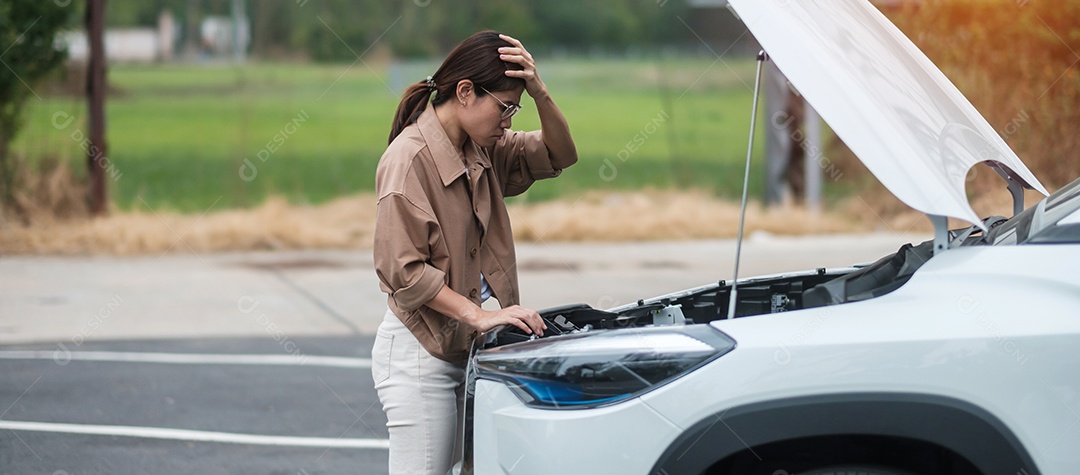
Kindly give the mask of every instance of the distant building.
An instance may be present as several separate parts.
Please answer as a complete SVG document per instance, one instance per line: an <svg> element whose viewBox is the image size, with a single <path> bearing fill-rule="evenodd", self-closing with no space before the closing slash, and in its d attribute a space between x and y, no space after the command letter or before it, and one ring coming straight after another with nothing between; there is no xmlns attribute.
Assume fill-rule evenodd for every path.
<svg viewBox="0 0 1080 475"><path fill-rule="evenodd" d="M106 58L111 62L153 62L158 60L161 54L162 47L157 30L149 28L139 28L135 29L112 29L105 32L104 42ZM86 61L88 57L88 47L87 36L84 31L70 31L60 34L60 41L67 45L70 59L77 61Z"/></svg>
<svg viewBox="0 0 1080 475"><path fill-rule="evenodd" d="M114 28L106 30L104 40L106 58L111 63L137 63L168 62L176 58L180 35L180 31L173 17L168 11L164 11L159 18L157 28ZM207 16L200 24L197 41L198 49L187 59L234 59L242 61L250 45L251 36L249 23L246 17L221 16ZM63 32L57 41L67 46L71 60L85 62L88 57L87 34L82 30Z"/></svg>
<svg viewBox="0 0 1080 475"><path fill-rule="evenodd" d="M172 15L165 10L159 18L158 28L115 28L106 30L104 37L105 54L108 61L114 63L143 63L172 60L177 36L177 30ZM67 46L70 60L85 62L88 58L87 33L83 30L63 32L59 37L58 41Z"/></svg>

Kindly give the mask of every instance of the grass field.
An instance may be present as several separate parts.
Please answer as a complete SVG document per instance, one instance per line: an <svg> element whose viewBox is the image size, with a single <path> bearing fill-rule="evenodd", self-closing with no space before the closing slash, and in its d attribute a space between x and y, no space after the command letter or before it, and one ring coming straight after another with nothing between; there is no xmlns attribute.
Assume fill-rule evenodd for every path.
<svg viewBox="0 0 1080 475"><path fill-rule="evenodd" d="M109 181L112 200L120 209L153 208L199 213L208 208L251 207L275 193L293 201L319 203L340 195L373 190L375 166L385 146L391 118L404 86L433 72L437 64L430 62L394 63L365 65L253 64L242 66L113 66L108 73L112 93L107 102ZM604 60L572 59L543 61L540 72L571 124L582 160L559 179L536 184L522 200L537 201L593 190L700 187L726 197L740 193L755 66L750 59ZM79 144L87 129L85 107L81 98L48 96L28 103L27 125L13 147L32 162L48 156L71 161L82 171L83 152ZM526 97L524 110L515 118L513 129L533 129L539 126L534 107ZM760 165L752 178L751 193L761 189Z"/></svg>

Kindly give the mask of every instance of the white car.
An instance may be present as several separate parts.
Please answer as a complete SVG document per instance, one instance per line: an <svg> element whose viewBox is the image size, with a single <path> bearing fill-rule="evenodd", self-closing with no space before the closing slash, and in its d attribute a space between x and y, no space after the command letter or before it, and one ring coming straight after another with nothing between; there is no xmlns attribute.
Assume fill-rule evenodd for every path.
<svg viewBox="0 0 1080 475"><path fill-rule="evenodd" d="M783 73L871 171L897 198L932 218L936 236L866 266L815 270L748 279L717 283L606 310L580 305L543 311L551 335L534 341L511 328L492 333L477 345L470 362L464 471L480 474L951 474L1062 475L1080 470L1080 179L1024 211L1022 187L1047 193L1038 180L946 77L867 0L731 0L730 4ZM1014 196L1014 218L978 218L965 198L965 175L978 163L997 171ZM971 222L971 228L947 231L948 216ZM735 318L727 318L733 294Z"/></svg>

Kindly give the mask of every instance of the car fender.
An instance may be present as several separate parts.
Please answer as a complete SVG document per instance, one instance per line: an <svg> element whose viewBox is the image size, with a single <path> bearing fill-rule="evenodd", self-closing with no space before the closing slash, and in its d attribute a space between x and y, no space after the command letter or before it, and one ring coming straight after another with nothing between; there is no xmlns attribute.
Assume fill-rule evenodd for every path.
<svg viewBox="0 0 1080 475"><path fill-rule="evenodd" d="M1033 460L1014 434L999 420L986 410L961 400L931 394L870 392L866 393L829 394L762 401L734 407L701 420L686 430L668 446L649 473L701 473L713 464L743 450L764 444L798 438L843 435L869 435L902 437L931 443L948 449L962 456L986 474L1014 475L1018 473L1036 475L1040 473Z"/></svg>

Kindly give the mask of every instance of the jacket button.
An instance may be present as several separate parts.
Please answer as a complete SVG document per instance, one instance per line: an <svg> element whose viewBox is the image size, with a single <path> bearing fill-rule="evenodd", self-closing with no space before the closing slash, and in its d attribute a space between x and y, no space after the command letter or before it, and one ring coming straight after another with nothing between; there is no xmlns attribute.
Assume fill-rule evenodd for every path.
<svg viewBox="0 0 1080 475"><path fill-rule="evenodd" d="M470 252L470 256L473 257L475 257L478 251L477 248L472 248Z"/></svg>
<svg viewBox="0 0 1080 475"><path fill-rule="evenodd" d="M469 294L470 298L476 298L478 294L478 290L474 288L475 289L471 289Z"/></svg>

